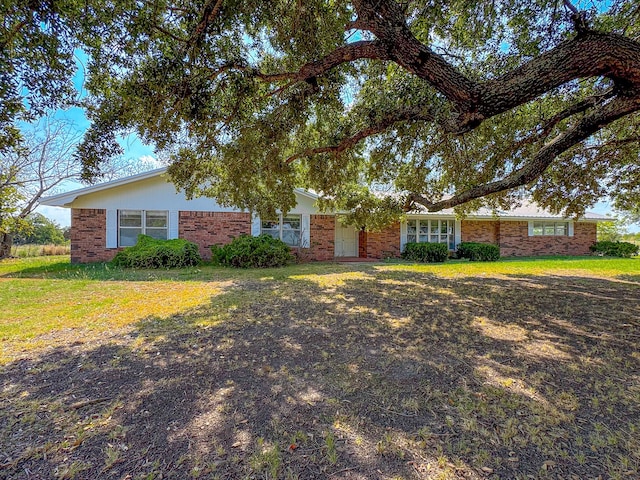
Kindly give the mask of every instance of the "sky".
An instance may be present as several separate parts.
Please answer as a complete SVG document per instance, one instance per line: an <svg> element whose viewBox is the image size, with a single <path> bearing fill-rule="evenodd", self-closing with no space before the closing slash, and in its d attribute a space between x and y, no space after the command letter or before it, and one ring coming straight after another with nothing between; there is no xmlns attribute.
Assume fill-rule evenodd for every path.
<svg viewBox="0 0 640 480"><path fill-rule="evenodd" d="M124 150L124 158L135 159L149 166L149 171L162 165L157 158L153 146L144 144L134 133L124 138L120 138L119 142ZM72 122L80 132L86 131L90 125L90 121L86 118L84 110L78 107L74 107L67 110L60 110L55 113L54 117ZM71 220L70 209L40 205L36 210L57 223L62 227L70 225ZM80 99L87 95L84 87L84 75L87 56L83 51L76 51L76 60L78 70L73 80ZM608 202L598 202L594 207L588 210L600 214L614 216ZM61 193L83 187L79 182L68 182L55 193ZM633 225L627 229L632 232L640 232L640 225Z"/></svg>

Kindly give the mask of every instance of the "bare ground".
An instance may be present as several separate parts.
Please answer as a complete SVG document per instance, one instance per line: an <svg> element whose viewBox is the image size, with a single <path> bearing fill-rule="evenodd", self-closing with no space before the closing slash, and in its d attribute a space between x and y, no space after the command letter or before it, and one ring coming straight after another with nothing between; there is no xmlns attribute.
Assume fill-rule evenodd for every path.
<svg viewBox="0 0 640 480"><path fill-rule="evenodd" d="M0 477L8 479L71 479L297 478L302 479L477 478L640 478L640 277L609 279L569 276L501 276L442 278L430 274L354 265L336 275L303 275L280 280L241 278L208 305L170 318L149 318L132 328L116 330L98 340L84 342L82 330L60 330L53 334L68 340L67 348L53 348L9 364L0 370ZM201 326L203 319L220 318L216 325Z"/></svg>

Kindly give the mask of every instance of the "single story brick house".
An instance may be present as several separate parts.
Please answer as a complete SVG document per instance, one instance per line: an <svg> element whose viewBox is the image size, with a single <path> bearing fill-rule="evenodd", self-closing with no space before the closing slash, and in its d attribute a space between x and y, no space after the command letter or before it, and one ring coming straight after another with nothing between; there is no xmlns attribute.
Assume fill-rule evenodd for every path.
<svg viewBox="0 0 640 480"><path fill-rule="evenodd" d="M596 223L609 218L589 212L577 221L553 215L530 204L496 215L489 211L480 211L461 220L451 211L409 214L404 222L395 224L380 232L368 232L341 224L336 214L320 213L315 206L316 194L300 189L296 190L297 204L292 211L277 218L261 219L249 212L218 205L213 199L201 197L189 200L168 181L166 169L162 168L120 179L48 197L42 200L41 204L71 208L71 261L77 263L110 261L120 249L134 244L138 234L143 233L156 238L184 238L199 245L201 256L211 258L210 245L227 243L241 234L269 234L282 239L309 260L324 261L339 257L382 258L399 256L407 242L445 242L452 251L462 241L488 242L499 245L503 256L559 255L587 255L590 247L596 240Z"/></svg>

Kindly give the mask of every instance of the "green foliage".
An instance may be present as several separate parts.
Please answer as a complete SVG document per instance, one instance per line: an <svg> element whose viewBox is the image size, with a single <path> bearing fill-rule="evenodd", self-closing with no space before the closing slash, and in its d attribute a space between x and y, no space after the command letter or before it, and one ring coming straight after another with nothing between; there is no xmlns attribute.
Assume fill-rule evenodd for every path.
<svg viewBox="0 0 640 480"><path fill-rule="evenodd" d="M280 267L286 265L295 259L291 252L289 246L282 241L274 238L268 235L262 235L255 237L247 235L241 235L228 244L221 246L212 246L212 258L213 262L220 265L241 268L257 268Z"/></svg>
<svg viewBox="0 0 640 480"><path fill-rule="evenodd" d="M456 253L459 258L466 258L472 261L497 261L500 257L500 248L496 245L487 243L473 242L463 242L458 245Z"/></svg>
<svg viewBox="0 0 640 480"><path fill-rule="evenodd" d="M201 262L201 258L199 254L197 245L184 239L158 240L146 235L139 235L138 240L135 246L128 247L117 253L112 262L113 265L122 267L135 268L170 268L194 266Z"/></svg>
<svg viewBox="0 0 640 480"><path fill-rule="evenodd" d="M598 222L597 227L597 240L600 241L612 241L610 242L620 241L626 232L626 227L625 222L617 220L613 221L603 222Z"/></svg>
<svg viewBox="0 0 640 480"><path fill-rule="evenodd" d="M321 198L317 201L318 208L322 211L338 211L347 212L341 216L341 222L348 225L352 225L358 229L363 228L369 231L380 231L396 222L404 212L402 206L397 198L379 193L373 193L367 188L360 185L346 185L339 197Z"/></svg>
<svg viewBox="0 0 640 480"><path fill-rule="evenodd" d="M413 261L431 263L444 262L448 259L449 251L447 245L443 243L418 243L410 242L405 245L405 249L402 253L402 258Z"/></svg>
<svg viewBox="0 0 640 480"><path fill-rule="evenodd" d="M29 244L44 245L48 244L61 245L65 243L64 230L58 224L39 213L32 213L24 219L26 224L25 228L14 237L14 243L18 245Z"/></svg>
<svg viewBox="0 0 640 480"><path fill-rule="evenodd" d="M595 254L601 255L627 258L639 254L640 246L629 242L611 241L599 241L590 246L590 250Z"/></svg>

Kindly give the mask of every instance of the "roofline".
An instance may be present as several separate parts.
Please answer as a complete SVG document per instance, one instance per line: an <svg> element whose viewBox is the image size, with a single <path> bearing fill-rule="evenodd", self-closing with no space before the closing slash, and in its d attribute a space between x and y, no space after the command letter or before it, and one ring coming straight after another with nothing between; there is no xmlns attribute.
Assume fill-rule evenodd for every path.
<svg viewBox="0 0 640 480"><path fill-rule="evenodd" d="M508 215L508 213L501 215L481 215L467 214L462 220L466 219L481 220L497 220L504 219L528 221L531 220L538 220L542 221L547 220L562 220L569 221L590 222L613 221L613 219L605 216L599 217L589 217L589 216L574 218L561 217L543 216L524 216ZM448 213L440 214L436 212L431 213L410 213L405 215L408 217L435 217L457 219L456 214Z"/></svg>
<svg viewBox="0 0 640 480"><path fill-rule="evenodd" d="M321 197L320 196L316 194L301 188L295 188L294 191L313 200L317 200Z"/></svg>
<svg viewBox="0 0 640 480"><path fill-rule="evenodd" d="M157 169L152 170L94 185L62 193L41 198L39 203L45 205L60 206L64 206L73 201L79 196L97 192L103 190L120 186L161 175L166 173L167 167L162 167ZM57 201L67 199L63 204Z"/></svg>
<svg viewBox="0 0 640 480"><path fill-rule="evenodd" d="M94 185L89 186L74 190L41 198L39 204L55 206L67 206L77 198L82 195L89 194L143 180L166 174L167 167L162 167L157 169L151 170L133 175ZM297 187L294 191L299 194L311 199L315 201L319 199L319 195Z"/></svg>

